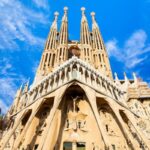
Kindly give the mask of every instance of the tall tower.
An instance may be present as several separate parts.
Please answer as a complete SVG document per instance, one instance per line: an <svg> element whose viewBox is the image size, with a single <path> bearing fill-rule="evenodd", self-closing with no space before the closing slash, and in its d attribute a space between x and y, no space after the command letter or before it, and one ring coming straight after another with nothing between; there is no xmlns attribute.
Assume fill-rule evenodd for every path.
<svg viewBox="0 0 150 150"><path fill-rule="evenodd" d="M82 13L81 24L81 33L80 37L81 49L81 59L91 64L93 64L92 49L92 44L91 35L90 33L88 24L87 19L85 15L85 9L83 6L81 9Z"/></svg>
<svg viewBox="0 0 150 150"><path fill-rule="evenodd" d="M59 13L57 12L54 13L55 17L53 23L52 23L50 31L45 45L44 51L42 55L40 63L38 68L37 73L35 79L36 77L36 81L39 81L40 80L53 70L56 59L56 55L58 42L58 36L57 25L57 21Z"/></svg>
<svg viewBox="0 0 150 150"><path fill-rule="evenodd" d="M55 15L54 20L51 26L50 32L47 39L45 46L44 52L43 52L39 67L35 78L35 83L39 81L49 74L49 73L53 71L53 69L61 64L67 60L74 55L79 56L77 57L88 63L104 74L111 79L112 79L112 74L108 56L107 57L107 52L105 48L103 40L99 30L98 24L96 22L95 17L95 13L93 12L91 13L92 19L92 32L90 32L88 23L87 19L85 15L85 9L83 6L81 9L82 14L81 23L80 42L74 44L72 43L68 43L68 21L67 14L68 8L64 6L64 16L62 17L62 21L59 33L57 30L57 21L59 13L55 11L54 17Z"/></svg>
<svg viewBox="0 0 150 150"><path fill-rule="evenodd" d="M68 48L68 23L67 12L68 8L66 6L64 9L64 15L62 19L62 22L59 35L59 40L58 42L59 44L57 48L57 54L56 59L55 63L56 61L56 66L62 64L63 62L67 60L68 54L68 50L67 52Z"/></svg>
<svg viewBox="0 0 150 150"><path fill-rule="evenodd" d="M39 67L37 73L36 77L35 82L40 80L44 77L48 75L49 73L53 71L54 67L56 67L62 63L63 62L67 60L68 54L68 25L67 12L68 8L66 7L64 7L64 15L62 19L62 23L61 25L60 32L57 31L57 21L59 13L57 12L54 13L55 17L51 27L50 32L47 39L45 46L44 52L43 52Z"/></svg>
<svg viewBox="0 0 150 150"><path fill-rule="evenodd" d="M29 89L29 81L25 86L20 88L17 92L14 102L5 117L7 124L0 140L0 150L74 150L144 150L150 150L150 128L149 130L150 122L150 111L149 107L150 103L150 90L145 82L139 81L134 73L134 80L129 80L126 75L124 80L119 80L115 72L115 80L113 80L108 55L97 23L95 19L95 13L91 12L92 20L92 33L90 31L85 13L85 8L81 8L82 13L81 26L80 41L77 42L68 40L68 21L67 14L68 8L65 6L60 31L58 31L57 27L58 11L54 15L54 19L45 46L34 82Z"/></svg>
<svg viewBox="0 0 150 150"><path fill-rule="evenodd" d="M112 74L110 65L109 60L107 53L102 37L97 23L95 19L95 13L93 12L91 13L92 19L92 37L93 51L93 55L95 64L94 64L96 68L100 71L104 72L104 74L108 77L112 78Z"/></svg>

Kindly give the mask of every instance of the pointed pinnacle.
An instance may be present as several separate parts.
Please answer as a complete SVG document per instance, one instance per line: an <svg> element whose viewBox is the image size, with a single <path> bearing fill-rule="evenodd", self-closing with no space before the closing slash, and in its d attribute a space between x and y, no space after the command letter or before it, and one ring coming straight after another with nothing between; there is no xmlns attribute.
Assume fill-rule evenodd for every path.
<svg viewBox="0 0 150 150"><path fill-rule="evenodd" d="M128 78L125 72L124 71L124 75L125 81L128 81Z"/></svg>
<svg viewBox="0 0 150 150"><path fill-rule="evenodd" d="M24 87L24 88L27 87L28 88L30 82L30 78L28 78L28 79Z"/></svg>
<svg viewBox="0 0 150 150"><path fill-rule="evenodd" d="M95 12L91 12L92 20L93 24L95 21Z"/></svg>
<svg viewBox="0 0 150 150"><path fill-rule="evenodd" d="M137 77L135 72L133 72L134 83L135 82L137 82Z"/></svg>
<svg viewBox="0 0 150 150"><path fill-rule="evenodd" d="M116 72L114 73L115 79L118 79L118 76Z"/></svg>
<svg viewBox="0 0 150 150"><path fill-rule="evenodd" d="M55 19L56 22L59 14L59 13L57 11L54 13Z"/></svg>
<svg viewBox="0 0 150 150"><path fill-rule="evenodd" d="M64 7L64 15L62 19L62 21L67 21L67 13L68 7Z"/></svg>
<svg viewBox="0 0 150 150"><path fill-rule="evenodd" d="M114 73L115 79L115 84L116 82L119 86L120 85L120 81L119 81L117 73L116 72Z"/></svg>
<svg viewBox="0 0 150 150"><path fill-rule="evenodd" d="M133 71L133 77L136 78L137 78L136 75L135 71L134 73Z"/></svg>
<svg viewBox="0 0 150 150"><path fill-rule="evenodd" d="M27 84L29 84L30 80L30 76L27 81Z"/></svg>
<svg viewBox="0 0 150 150"><path fill-rule="evenodd" d="M94 11L92 12L91 13L93 23L95 20L95 12Z"/></svg>
<svg viewBox="0 0 150 150"><path fill-rule="evenodd" d="M97 23L95 19L95 12L91 12L92 20L92 29L97 28L99 28Z"/></svg>
<svg viewBox="0 0 150 150"><path fill-rule="evenodd" d="M94 17L95 16L95 12L91 12L91 16Z"/></svg>
<svg viewBox="0 0 150 150"><path fill-rule="evenodd" d="M124 77L126 77L126 73L124 71Z"/></svg>
<svg viewBox="0 0 150 150"><path fill-rule="evenodd" d="M23 86L23 82L20 86L19 90L22 90Z"/></svg>
<svg viewBox="0 0 150 150"><path fill-rule="evenodd" d="M81 7L82 15L86 14L85 13L85 7Z"/></svg>
<svg viewBox="0 0 150 150"><path fill-rule="evenodd" d="M69 7L64 7L64 13L67 14L68 8Z"/></svg>

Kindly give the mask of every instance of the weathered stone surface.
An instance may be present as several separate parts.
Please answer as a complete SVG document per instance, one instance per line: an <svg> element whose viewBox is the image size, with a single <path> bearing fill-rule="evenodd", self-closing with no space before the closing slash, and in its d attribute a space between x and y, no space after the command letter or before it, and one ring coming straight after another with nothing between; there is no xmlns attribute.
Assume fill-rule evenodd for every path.
<svg viewBox="0 0 150 150"><path fill-rule="evenodd" d="M81 31L81 37L80 42L68 40L68 28L67 7L65 7L60 32L57 31L57 26L58 12L55 13L55 18L52 24L38 70L36 74L35 79L29 89L29 83L28 83L17 91L13 104L5 116L5 120L7 120L7 125L5 129L0 131L0 150L63 150L128 150L146 150L150 149L150 90L146 82L139 80L134 73L133 75L133 80L129 80L125 74L125 80L119 80L116 73L114 81L113 79L108 57L98 25L95 19L95 13L91 12L92 20L92 32L90 32L85 14L85 8L82 8Z"/></svg>

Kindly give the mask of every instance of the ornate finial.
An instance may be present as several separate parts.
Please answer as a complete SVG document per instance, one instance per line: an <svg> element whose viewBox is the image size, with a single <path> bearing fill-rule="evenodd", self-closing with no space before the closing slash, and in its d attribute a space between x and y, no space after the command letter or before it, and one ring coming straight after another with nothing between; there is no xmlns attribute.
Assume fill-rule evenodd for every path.
<svg viewBox="0 0 150 150"><path fill-rule="evenodd" d="M116 72L114 73L115 79L118 79L118 76Z"/></svg>
<svg viewBox="0 0 150 150"><path fill-rule="evenodd" d="M60 15L59 14L57 11L53 14L56 16Z"/></svg>
<svg viewBox="0 0 150 150"><path fill-rule="evenodd" d="M95 12L91 12L92 20L94 23L95 19Z"/></svg>
<svg viewBox="0 0 150 150"><path fill-rule="evenodd" d="M91 12L91 16L94 17L95 16L95 12Z"/></svg>
<svg viewBox="0 0 150 150"><path fill-rule="evenodd" d="M64 15L62 19L62 21L67 21L67 13L68 7L64 7Z"/></svg>
<svg viewBox="0 0 150 150"><path fill-rule="evenodd" d="M114 73L115 79L115 83L118 85L120 85L120 81L119 81L117 73L116 72Z"/></svg>
<svg viewBox="0 0 150 150"><path fill-rule="evenodd" d="M27 84L29 84L30 80L30 76L27 81Z"/></svg>
<svg viewBox="0 0 150 150"><path fill-rule="evenodd" d="M133 74L134 81L136 84L138 80L137 79L136 73L134 71Z"/></svg>
<svg viewBox="0 0 150 150"><path fill-rule="evenodd" d="M27 87L28 88L30 81L30 77L29 77L24 87Z"/></svg>
<svg viewBox="0 0 150 150"><path fill-rule="evenodd" d="M67 14L68 8L69 7L64 7L64 13Z"/></svg>
<svg viewBox="0 0 150 150"><path fill-rule="evenodd" d="M59 14L59 13L56 11L54 14L55 18L56 22Z"/></svg>
<svg viewBox="0 0 150 150"><path fill-rule="evenodd" d="M126 72L124 72L124 77L126 77Z"/></svg>
<svg viewBox="0 0 150 150"><path fill-rule="evenodd" d="M83 16L85 13L85 7L83 7L81 8L82 14Z"/></svg>
<svg viewBox="0 0 150 150"><path fill-rule="evenodd" d="M128 82L128 79L126 73L124 71L124 77L126 82Z"/></svg>
<svg viewBox="0 0 150 150"><path fill-rule="evenodd" d="M19 90L22 90L23 86L23 82L20 86Z"/></svg>
<svg viewBox="0 0 150 150"><path fill-rule="evenodd" d="M136 75L135 71L134 73L133 71L133 77L136 78L137 78Z"/></svg>
<svg viewBox="0 0 150 150"><path fill-rule="evenodd" d="M20 86L20 88L18 89L16 93L16 97L20 97L21 94L23 89L23 82Z"/></svg>

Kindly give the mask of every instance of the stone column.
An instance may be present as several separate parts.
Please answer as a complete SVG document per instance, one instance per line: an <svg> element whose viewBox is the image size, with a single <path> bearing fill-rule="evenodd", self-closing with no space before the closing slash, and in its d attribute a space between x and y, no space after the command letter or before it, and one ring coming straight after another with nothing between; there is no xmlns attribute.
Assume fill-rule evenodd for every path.
<svg viewBox="0 0 150 150"><path fill-rule="evenodd" d="M44 98L41 102L41 100L38 101L37 105L34 106L36 106L34 110L32 110L33 112L30 117L22 132L20 135L20 136L17 137L16 142L14 146L14 150L16 150L17 149L19 145L26 133L28 129L32 122L32 121L34 118L36 114L40 108L41 104L42 105L44 101Z"/></svg>
<svg viewBox="0 0 150 150"><path fill-rule="evenodd" d="M129 120L132 120L132 122L131 122L133 127L135 130L137 134L147 147L149 149L150 149L150 145L148 140L147 140L145 136L144 138L144 135L140 130L136 124L136 122L137 122L133 116L133 114L127 110L125 112L126 116L128 116ZM130 114L129 115L129 113L130 113Z"/></svg>
<svg viewBox="0 0 150 150"><path fill-rule="evenodd" d="M51 135L51 124L57 109L62 99L63 95L64 94L66 89L68 85L66 85L64 86L58 90L57 90L55 94L56 96L54 100L54 104L52 109L47 119L48 120L46 129L42 132L44 132L43 135L43 136L39 144L38 150L44 149L45 150L49 150L48 146L46 146L50 144L48 143L51 143L52 140Z"/></svg>
<svg viewBox="0 0 150 150"><path fill-rule="evenodd" d="M52 79L50 78L51 79L47 79L49 80L48 83L48 87L47 91L50 92L51 90L51 83Z"/></svg>
<svg viewBox="0 0 150 150"><path fill-rule="evenodd" d="M86 79L85 72L86 71L84 67L82 67L83 74L81 76L81 81L85 83Z"/></svg>
<svg viewBox="0 0 150 150"><path fill-rule="evenodd" d="M67 78L68 74L68 71L67 73L68 68L66 67L63 69L65 70L64 73L64 82L65 84L68 80L68 76Z"/></svg>
<svg viewBox="0 0 150 150"><path fill-rule="evenodd" d="M100 120L98 110L97 112L96 98L96 94L94 90L86 86L84 86L80 84L80 85L85 91L87 96L92 109L97 123L100 133L101 136L103 140L105 147L106 150L109 148L110 144L108 139L106 135L107 135L106 131L103 129L102 124Z"/></svg>
<svg viewBox="0 0 150 150"><path fill-rule="evenodd" d="M131 138L129 131L127 129L123 120L119 114L119 109L115 107L114 109L114 103L113 105L111 101L114 101L112 99L106 98L109 103L109 105L113 111L113 112L118 120L118 121L120 125L121 126L122 126L123 131L122 132L124 133L126 140L126 141L131 142L132 145L134 149L138 148L136 147L136 143L134 141L132 136Z"/></svg>
<svg viewBox="0 0 150 150"><path fill-rule="evenodd" d="M74 141L72 144L72 150L76 150L76 143Z"/></svg>
<svg viewBox="0 0 150 150"><path fill-rule="evenodd" d="M0 148L3 150L8 142L9 142L9 140L19 125L22 119L27 112L27 110L23 112L22 112L18 118L18 119L15 120L16 123L15 124L12 130L10 128L10 131L5 135L7 136L4 136L2 141L0 143L1 147Z"/></svg>

